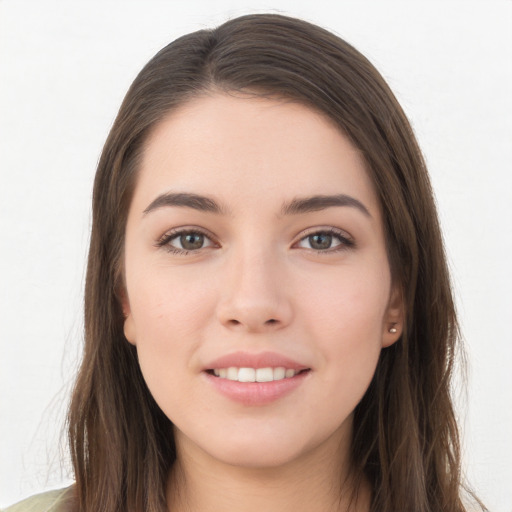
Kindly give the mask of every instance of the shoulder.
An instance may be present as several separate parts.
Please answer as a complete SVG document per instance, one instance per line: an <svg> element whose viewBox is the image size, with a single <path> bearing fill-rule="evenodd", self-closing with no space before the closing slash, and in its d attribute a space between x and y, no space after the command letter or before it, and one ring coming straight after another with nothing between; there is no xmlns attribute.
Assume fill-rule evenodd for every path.
<svg viewBox="0 0 512 512"><path fill-rule="evenodd" d="M74 485L63 489L50 491L30 497L1 511L2 512L74 512L75 508L74 505L75 501L74 496Z"/></svg>

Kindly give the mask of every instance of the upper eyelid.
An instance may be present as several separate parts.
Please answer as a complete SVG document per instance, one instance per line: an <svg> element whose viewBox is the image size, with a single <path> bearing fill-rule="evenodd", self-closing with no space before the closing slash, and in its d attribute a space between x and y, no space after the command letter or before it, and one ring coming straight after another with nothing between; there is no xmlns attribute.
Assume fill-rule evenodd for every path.
<svg viewBox="0 0 512 512"><path fill-rule="evenodd" d="M197 233L203 235L216 245L218 243L217 239L210 231L200 227L196 226L183 226L181 227L173 228L166 231L157 239L155 245L159 246L164 244L173 239L181 235L188 233Z"/></svg>
<svg viewBox="0 0 512 512"><path fill-rule="evenodd" d="M319 227L314 227L303 230L295 237L295 243L300 241L309 236L319 233L328 233L333 235L337 235L354 243L354 238L350 233L345 230L331 226L317 226Z"/></svg>

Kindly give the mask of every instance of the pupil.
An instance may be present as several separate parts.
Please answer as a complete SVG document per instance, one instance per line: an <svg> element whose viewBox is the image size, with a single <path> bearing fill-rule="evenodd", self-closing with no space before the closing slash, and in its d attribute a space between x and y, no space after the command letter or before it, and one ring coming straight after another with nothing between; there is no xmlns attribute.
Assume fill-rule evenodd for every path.
<svg viewBox="0 0 512 512"><path fill-rule="evenodd" d="M191 250L198 249L202 248L204 241L204 236L200 234L194 233L183 235L180 238L180 242L183 248L187 250Z"/></svg>
<svg viewBox="0 0 512 512"><path fill-rule="evenodd" d="M317 249L323 250L328 249L331 247L332 240L332 236L328 234L316 234L309 237L309 241L312 248Z"/></svg>

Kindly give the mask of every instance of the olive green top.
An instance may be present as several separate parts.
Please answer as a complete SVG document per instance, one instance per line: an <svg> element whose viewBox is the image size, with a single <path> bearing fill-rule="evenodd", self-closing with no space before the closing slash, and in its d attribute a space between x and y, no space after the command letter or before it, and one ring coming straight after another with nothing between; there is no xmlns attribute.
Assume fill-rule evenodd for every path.
<svg viewBox="0 0 512 512"><path fill-rule="evenodd" d="M47 492L30 497L1 511L2 512L72 512L74 508L73 505L75 502L73 490L73 486L66 488Z"/></svg>

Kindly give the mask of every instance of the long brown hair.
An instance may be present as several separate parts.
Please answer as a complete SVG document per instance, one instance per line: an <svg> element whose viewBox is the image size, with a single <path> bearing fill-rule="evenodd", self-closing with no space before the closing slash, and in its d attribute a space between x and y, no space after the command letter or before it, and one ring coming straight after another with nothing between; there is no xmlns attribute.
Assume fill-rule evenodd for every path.
<svg viewBox="0 0 512 512"><path fill-rule="evenodd" d="M176 457L171 423L155 403L146 386L138 364L136 350L123 336L123 316L118 295L122 292L122 262L125 225L140 158L149 132L168 112L192 98L209 91L249 91L253 94L286 97L304 104L330 117L363 154L382 208L389 261L394 282L400 287L406 307L406 325L400 341L382 351L373 381L355 412L352 458L355 471L369 479L373 489L372 512L460 512L465 510L460 497L461 483L459 439L450 392L450 382L458 338L456 316L435 205L425 164L409 123L390 89L370 62L349 44L327 31L301 20L275 15L248 15L231 20L213 30L203 30L182 37L162 49L142 70L127 93L105 145L96 174L93 199L93 221L85 293L85 342L84 355L69 411L69 435L80 510L113 512L156 511L165 510L165 479Z"/></svg>

